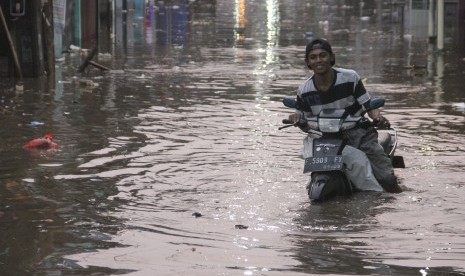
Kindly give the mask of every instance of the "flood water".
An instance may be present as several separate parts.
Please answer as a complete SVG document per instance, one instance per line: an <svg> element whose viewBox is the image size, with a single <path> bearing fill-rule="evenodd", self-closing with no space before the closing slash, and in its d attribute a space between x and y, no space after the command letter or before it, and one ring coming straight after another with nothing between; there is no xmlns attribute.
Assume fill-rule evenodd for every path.
<svg viewBox="0 0 465 276"><path fill-rule="evenodd" d="M377 5L351 6L351 1L338 1L326 6L315 0L218 1L214 6L196 2L167 8L181 17L168 33L158 24L135 17L126 25L134 27L122 45L117 45L110 58L102 54L97 61L114 69L107 73L91 67L84 75L76 73L81 61L80 53L65 54L65 60L57 64L56 86L45 79L26 80L24 93L16 93L7 80L2 82L0 113L0 275L440 275L465 275L464 103L465 51L457 41L457 30L446 29L446 51L438 54L424 37L418 37L403 27L396 13L381 14ZM372 96L387 98L384 113L401 136L396 154L404 157L407 169L395 169L405 193L399 194L359 193L349 198L337 199L321 204L310 203L306 195L301 146L304 134L293 128L277 129L291 111L282 106L281 98L295 94L296 87L310 75L304 64L305 33L312 31L315 36L327 37L333 44L337 65L355 69L363 77ZM51 132L61 149L49 151L24 151L25 142Z"/></svg>

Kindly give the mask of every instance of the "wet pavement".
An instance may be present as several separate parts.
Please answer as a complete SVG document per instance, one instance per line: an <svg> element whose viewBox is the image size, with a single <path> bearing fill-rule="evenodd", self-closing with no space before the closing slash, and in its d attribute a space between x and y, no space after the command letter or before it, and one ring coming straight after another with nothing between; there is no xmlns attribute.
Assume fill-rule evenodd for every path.
<svg viewBox="0 0 465 276"><path fill-rule="evenodd" d="M465 275L464 168L464 95L462 81L465 75L464 51L453 32L449 32L445 52L437 53L424 37L418 37L402 27L396 13L380 16L376 5L367 5L362 9L350 3L324 6L318 1L256 1L217 2L214 6L192 2L189 6L167 6L167 13L176 13L178 20L170 26L128 17L136 23L123 45L117 45L111 56L100 55L98 61L114 70L105 73L91 67L84 75L76 73L81 61L81 53L69 53L57 66L56 85L45 79L26 80L24 93L16 93L7 79L1 83L0 123L3 129L0 134L0 268L4 275L297 275L320 274L345 275ZM404 156L407 168L395 170L406 192L398 194L359 193L350 198L338 199L322 204L311 204L306 195L301 146L304 135L294 128L279 131L278 127L290 111L281 106L281 98L294 94L297 86L308 77L303 56L307 33L328 38L333 43L337 65L355 69L364 79L372 96L386 98L385 115L398 130L400 138L397 154ZM60 149L47 151L24 151L25 142L51 132Z"/></svg>

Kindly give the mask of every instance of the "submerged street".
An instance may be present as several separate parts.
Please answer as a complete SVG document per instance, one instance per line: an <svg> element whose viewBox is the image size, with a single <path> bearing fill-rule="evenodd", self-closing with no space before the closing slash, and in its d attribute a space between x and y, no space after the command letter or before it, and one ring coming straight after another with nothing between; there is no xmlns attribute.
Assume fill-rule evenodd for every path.
<svg viewBox="0 0 465 276"><path fill-rule="evenodd" d="M322 5L317 1L256 0L252 1L219 1L213 6L191 1L189 5L174 5L166 8L174 13L179 12L179 21L167 27L129 14L124 26L130 26L124 43L115 45L114 53L101 53L97 61L113 70L103 71L91 66L82 74L76 73L85 53L71 50L57 65L56 80L26 79L23 92L18 94L6 79L0 83L0 268L6 275L283 275L465 275L464 169L465 95L463 89L465 48L452 30L447 29L445 51L437 52L428 40L403 27L396 13L381 17L374 6ZM399 132L397 154L404 157L406 169L395 169L404 192L400 194L361 193L320 204L310 203L306 194L301 153L303 134L297 128L277 129L291 111L282 105L282 97L295 95L296 88L310 75L304 63L305 46L310 32L315 37L325 37L332 43L337 66L354 69L363 77L371 96L387 99L382 112ZM44 151L23 150L24 143L52 132L59 149Z"/></svg>

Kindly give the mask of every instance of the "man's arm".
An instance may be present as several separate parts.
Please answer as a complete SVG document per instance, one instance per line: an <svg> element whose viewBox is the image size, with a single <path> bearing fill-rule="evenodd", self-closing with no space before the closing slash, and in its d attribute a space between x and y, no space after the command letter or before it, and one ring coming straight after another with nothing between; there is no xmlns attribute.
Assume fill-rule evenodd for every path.
<svg viewBox="0 0 465 276"><path fill-rule="evenodd" d="M380 117L381 116L380 114L380 110L378 109L374 109L367 112L367 113L369 117L373 120L374 120Z"/></svg>
<svg viewBox="0 0 465 276"><path fill-rule="evenodd" d="M367 112L369 116L372 120L374 125L378 127L380 129L389 129L390 127L390 123L385 117L380 114L380 110L378 109L374 109Z"/></svg>

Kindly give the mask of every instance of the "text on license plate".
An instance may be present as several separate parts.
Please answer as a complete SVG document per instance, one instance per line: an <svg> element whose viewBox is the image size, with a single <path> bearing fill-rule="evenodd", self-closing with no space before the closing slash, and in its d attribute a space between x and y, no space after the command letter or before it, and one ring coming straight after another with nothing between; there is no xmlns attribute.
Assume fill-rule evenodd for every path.
<svg viewBox="0 0 465 276"><path fill-rule="evenodd" d="M338 156L334 156L314 157L306 158L305 161L304 173L306 173L312 171L321 171L338 170L342 170L343 168L343 157L339 155Z"/></svg>

